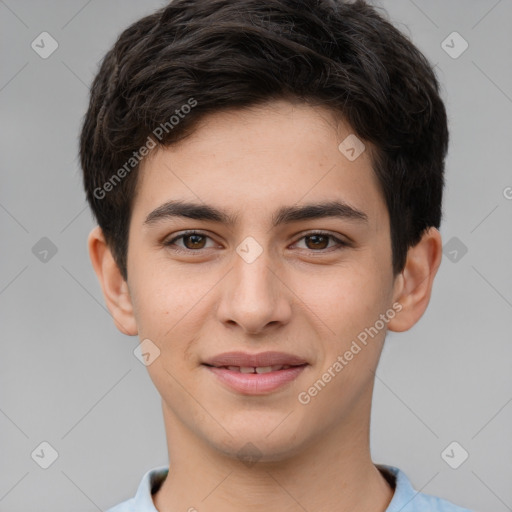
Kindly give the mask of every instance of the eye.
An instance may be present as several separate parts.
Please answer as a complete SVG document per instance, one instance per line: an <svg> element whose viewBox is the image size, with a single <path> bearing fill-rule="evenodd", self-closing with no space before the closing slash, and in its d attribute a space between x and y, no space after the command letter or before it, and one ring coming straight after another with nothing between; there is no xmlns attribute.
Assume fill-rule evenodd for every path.
<svg viewBox="0 0 512 512"><path fill-rule="evenodd" d="M169 240L164 242L164 246L176 246L177 250L190 251L196 251L207 248L206 246L206 242L210 237L200 232L194 231L187 231ZM182 241L182 245L176 244L177 241Z"/></svg>
<svg viewBox="0 0 512 512"><path fill-rule="evenodd" d="M314 250L312 251L319 252L328 249L332 249L333 245L329 246L329 244L332 240L334 243L334 248L341 248L345 247L349 245L348 243L343 241L331 234L322 232L313 232L305 235L298 240L305 240L305 249Z"/></svg>
<svg viewBox="0 0 512 512"><path fill-rule="evenodd" d="M164 245L178 251L189 252L198 252L201 250L216 247L212 240L213 245L207 246L207 241L212 239L208 235L194 230L184 232L164 242ZM331 249L338 249L349 246L349 243L342 240L329 233L319 232L312 232L301 237L294 245L296 245L303 240L305 247L298 247L315 252L324 252Z"/></svg>

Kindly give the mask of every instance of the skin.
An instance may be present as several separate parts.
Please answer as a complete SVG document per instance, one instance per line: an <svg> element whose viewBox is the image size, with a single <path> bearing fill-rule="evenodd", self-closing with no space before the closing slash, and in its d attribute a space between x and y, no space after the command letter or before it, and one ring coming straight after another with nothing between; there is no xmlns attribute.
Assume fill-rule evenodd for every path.
<svg viewBox="0 0 512 512"><path fill-rule="evenodd" d="M276 100L263 106L213 114L203 120L192 136L171 147L156 150L142 163L129 233L127 282L122 278L99 227L89 234L90 256L115 323L123 333L152 341L160 350L160 356L146 368L162 399L170 465L169 475L153 498L159 512L195 509L202 511L304 511L385 511L394 492L370 459L369 424L374 377L387 329L404 332L415 324L427 308L442 249L440 233L432 227L409 253L402 273L393 275L388 209L371 166L371 145L352 163L337 148L353 130L322 108ZM296 380L265 396L246 396L228 389L201 363L207 358L233 349L247 352L282 351L302 356L309 364ZM298 401L299 393L309 389L365 329L396 304L402 308L306 406ZM365 214L368 220L328 217L297 221L272 228L272 219L279 208L332 200L342 201ZM145 224L146 216L171 199L211 205L237 217L234 225L176 217ZM263 250L256 260L248 264L235 250L250 235ZM257 448L260 458L254 465L247 465L236 453L249 441ZM205 237L178 239L172 246L164 244L188 229L199 230ZM310 236L320 230L348 243L340 247L334 239Z"/></svg>

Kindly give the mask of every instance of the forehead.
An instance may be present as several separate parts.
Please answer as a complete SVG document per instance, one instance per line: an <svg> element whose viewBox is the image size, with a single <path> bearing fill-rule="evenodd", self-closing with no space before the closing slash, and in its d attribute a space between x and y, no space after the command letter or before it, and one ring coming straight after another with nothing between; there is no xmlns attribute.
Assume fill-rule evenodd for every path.
<svg viewBox="0 0 512 512"><path fill-rule="evenodd" d="M239 218L244 211L276 210L283 206L301 202L305 203L340 200L378 219L387 214L380 188L372 167L371 146L358 140L349 125L325 108L279 101L260 106L220 112L206 116L196 126L195 130L189 137L168 147L155 149L140 166L134 212L146 213L171 199L190 200L227 207Z"/></svg>

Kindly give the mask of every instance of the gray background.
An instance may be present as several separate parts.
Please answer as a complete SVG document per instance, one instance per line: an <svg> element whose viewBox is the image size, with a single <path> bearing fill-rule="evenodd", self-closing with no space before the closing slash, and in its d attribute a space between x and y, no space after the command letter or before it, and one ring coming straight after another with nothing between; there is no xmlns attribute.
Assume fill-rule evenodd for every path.
<svg viewBox="0 0 512 512"><path fill-rule="evenodd" d="M77 136L88 98L88 87L100 59L124 27L163 4L157 1L0 0L0 57L1 157L0 218L2 248L0 256L0 304L2 335L0 366L0 511L99 511L133 495L145 470L168 463L159 398L143 366L132 354L139 340L118 334L108 313L86 252L86 237L94 224L85 204L77 158ZM398 466L407 472L416 488L480 511L512 511L512 374L511 370L512 286L512 179L511 166L512 104L512 0L478 0L388 0L381 3L395 23L407 33L437 67L450 117L451 138L442 233L447 246L428 312L409 333L389 335L376 382L372 436L374 461ZM43 60L30 46L42 31L48 31L60 46L51 56ZM454 440L470 454L458 469L450 468L440 454ZM440 44L455 30L470 44L459 58L450 57ZM51 455L47 448L39 458L30 454L45 440L58 452L58 458L46 471L35 462ZM449 453L452 464L461 458L460 447ZM42 252L47 245L49 238L58 252ZM459 52L461 39L445 42Z"/></svg>

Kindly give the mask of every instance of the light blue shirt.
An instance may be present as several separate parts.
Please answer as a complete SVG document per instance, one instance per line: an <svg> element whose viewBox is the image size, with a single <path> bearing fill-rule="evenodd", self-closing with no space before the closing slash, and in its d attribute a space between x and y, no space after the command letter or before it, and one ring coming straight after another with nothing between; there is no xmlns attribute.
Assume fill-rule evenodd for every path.
<svg viewBox="0 0 512 512"><path fill-rule="evenodd" d="M386 512L472 512L468 509L459 507L443 499L415 491L405 473L395 467L384 465L377 465L378 468L391 474L395 481L395 492ZM149 471L144 475L134 498L132 498L109 509L105 512L158 512L154 505L152 498L152 493L156 492L167 476L168 467L158 467Z"/></svg>

